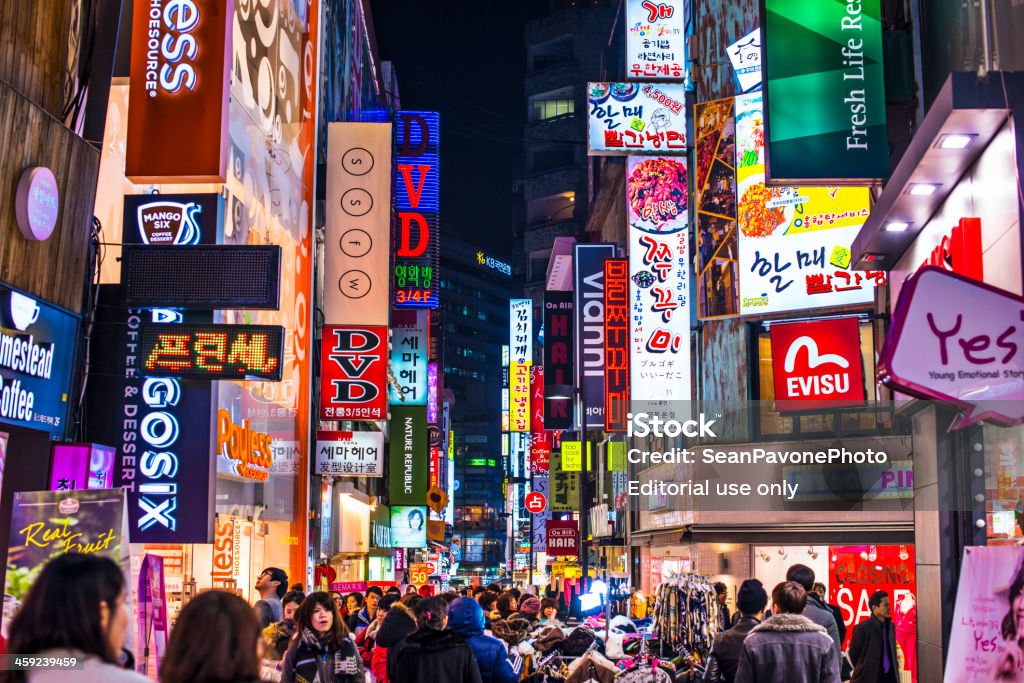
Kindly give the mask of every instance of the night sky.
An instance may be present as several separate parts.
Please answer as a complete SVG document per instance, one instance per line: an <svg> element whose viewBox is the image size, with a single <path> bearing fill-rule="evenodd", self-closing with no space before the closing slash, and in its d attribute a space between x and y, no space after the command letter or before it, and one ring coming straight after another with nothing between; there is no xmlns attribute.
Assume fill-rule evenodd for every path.
<svg viewBox="0 0 1024 683"><path fill-rule="evenodd" d="M462 0L370 0L380 57L395 63L402 108L438 111L441 117L441 212L442 234L450 234L508 257L511 253L514 222L513 184L521 176L522 130L526 115L523 82L525 64L523 33L524 22L548 4L543 0L466 2Z"/></svg>

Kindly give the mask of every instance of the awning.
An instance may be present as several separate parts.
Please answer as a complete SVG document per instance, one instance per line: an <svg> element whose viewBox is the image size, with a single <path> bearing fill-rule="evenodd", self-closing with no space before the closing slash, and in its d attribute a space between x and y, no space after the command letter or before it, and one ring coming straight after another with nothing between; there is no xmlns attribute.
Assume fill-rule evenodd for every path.
<svg viewBox="0 0 1024 683"><path fill-rule="evenodd" d="M914 527L912 522L888 522L870 523L825 522L814 524L786 524L704 525L696 524L685 528L663 529L633 532L629 541L632 547L679 545L694 543L726 543L784 545L809 545L902 544L914 542Z"/></svg>

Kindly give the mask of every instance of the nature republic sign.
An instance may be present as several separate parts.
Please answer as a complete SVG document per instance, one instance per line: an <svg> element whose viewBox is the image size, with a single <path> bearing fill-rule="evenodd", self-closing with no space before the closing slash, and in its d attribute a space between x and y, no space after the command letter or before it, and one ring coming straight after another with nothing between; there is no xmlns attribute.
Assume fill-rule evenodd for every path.
<svg viewBox="0 0 1024 683"><path fill-rule="evenodd" d="M763 0L764 34L763 65L766 73L768 177L770 184L812 184L807 181L854 184L888 176L888 150L886 125L880 0L821 0L811 3L801 0Z"/></svg>

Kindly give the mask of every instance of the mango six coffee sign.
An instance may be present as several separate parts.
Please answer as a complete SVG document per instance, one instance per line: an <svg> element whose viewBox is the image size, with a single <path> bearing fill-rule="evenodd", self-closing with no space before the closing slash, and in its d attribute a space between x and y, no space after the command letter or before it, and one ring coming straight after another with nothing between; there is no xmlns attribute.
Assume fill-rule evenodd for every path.
<svg viewBox="0 0 1024 683"><path fill-rule="evenodd" d="M572 292L554 291L546 291L544 297L544 323L545 341L543 350L545 375L543 410L546 429L553 430L571 429L573 420L573 379L574 357L573 296Z"/></svg>
<svg viewBox="0 0 1024 683"><path fill-rule="evenodd" d="M315 473L324 476L353 476L382 477L384 472L384 442L383 433L378 431L317 431L316 443Z"/></svg>
<svg viewBox="0 0 1024 683"><path fill-rule="evenodd" d="M765 123L762 111L763 93L753 93L736 97L736 165L738 206L740 315L755 315L820 307L869 303L873 301L875 288L887 284L886 271L850 271L852 243L870 212L870 199L867 187L765 187Z"/></svg>
<svg viewBox="0 0 1024 683"><path fill-rule="evenodd" d="M685 85L681 83L627 83L589 82L588 87L588 153L592 155L661 154L686 154L687 148L685 94Z"/></svg>
<svg viewBox="0 0 1024 683"><path fill-rule="evenodd" d="M389 123L336 122L328 124L328 143L324 296L324 318L330 324L384 325L388 324L389 292L391 177L392 129Z"/></svg>
<svg viewBox="0 0 1024 683"><path fill-rule="evenodd" d="M858 318L846 318L772 325L770 331L776 407L780 412L863 405L866 393L861 355Z"/></svg>
<svg viewBox="0 0 1024 683"><path fill-rule="evenodd" d="M386 418L387 402L387 364L388 330L382 326L370 326L362 327L325 325L323 329L321 375L321 420L382 420Z"/></svg>
<svg viewBox="0 0 1024 683"><path fill-rule="evenodd" d="M688 11L686 0L626 0L626 71L629 78L685 81L688 70L685 30Z"/></svg>
<svg viewBox="0 0 1024 683"><path fill-rule="evenodd" d="M228 98L232 49L233 3L216 0L135 0L132 17L129 104L125 174L134 183L187 182L223 182L226 177L228 152Z"/></svg>
<svg viewBox="0 0 1024 683"><path fill-rule="evenodd" d="M574 257L575 269L575 291L576 334L582 336L581 345L582 358L577 359L577 377L581 380L577 385L582 387L586 411L586 427L604 429L605 378L604 335L605 316L604 295L605 290L604 275L604 261L615 256L615 246L611 244L576 244Z"/></svg>
<svg viewBox="0 0 1024 683"><path fill-rule="evenodd" d="M629 224L630 316L630 370L633 400L690 400L690 310L687 195L688 183L686 160L667 157L629 157L627 164L627 197Z"/></svg>
<svg viewBox="0 0 1024 683"><path fill-rule="evenodd" d="M1024 343L1021 337L1024 314L1024 298L967 277L928 265L919 271L902 289L893 317L894 323L884 345L878 366L879 379L889 387L920 398L942 400L960 407L963 411L955 426L964 427L986 419L1005 425L1021 424L1024 420Z"/></svg>
<svg viewBox="0 0 1024 683"><path fill-rule="evenodd" d="M604 332L605 346L605 432L626 432L628 419L630 390L630 373L629 352L630 348L629 267L627 259L609 259L604 262L605 290L605 328Z"/></svg>
<svg viewBox="0 0 1024 683"><path fill-rule="evenodd" d="M546 553L550 556L558 557L563 556L576 556L579 552L579 535L578 522L574 520L547 520L546 525L547 536Z"/></svg>
<svg viewBox="0 0 1024 683"><path fill-rule="evenodd" d="M398 308L435 308L439 305L438 292L439 258L439 145L440 120L437 112L400 111L397 115L395 130L395 190L396 232L394 242L394 305Z"/></svg>
<svg viewBox="0 0 1024 683"><path fill-rule="evenodd" d="M886 127L881 9L879 0L807 3L803 0L764 0L764 45L765 89L768 105L768 177L773 183L822 182L857 184L888 176L888 147Z"/></svg>
<svg viewBox="0 0 1024 683"><path fill-rule="evenodd" d="M429 479L429 459L427 439L426 406L392 405L389 434L389 489L390 503L402 505L425 505Z"/></svg>
<svg viewBox="0 0 1024 683"><path fill-rule="evenodd" d="M62 436L67 425L68 396L78 321L77 317L49 303L0 284L0 366L0 421L49 432L54 437Z"/></svg>

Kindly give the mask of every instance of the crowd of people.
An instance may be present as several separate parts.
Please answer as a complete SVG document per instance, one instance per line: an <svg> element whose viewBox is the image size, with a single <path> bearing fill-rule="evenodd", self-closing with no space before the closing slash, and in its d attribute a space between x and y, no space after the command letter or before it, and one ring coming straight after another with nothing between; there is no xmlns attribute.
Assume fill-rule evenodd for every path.
<svg viewBox="0 0 1024 683"><path fill-rule="evenodd" d="M319 591L304 594L300 585L289 586L284 571L269 567L255 585L261 597L254 607L227 591L207 591L193 598L179 613L159 669L160 683L254 683L270 673L285 683L413 683L515 683L520 677L510 661L507 631L534 630L539 626L561 626L564 605L549 595L544 598L493 585L434 595L432 587L409 587L404 594L397 586L344 595ZM888 595L879 591L870 598L872 617L854 627L847 658L842 654L843 622L827 602L811 568L795 564L771 593L771 614L765 615L770 595L757 579L745 580L737 592L735 615L720 609L726 627L715 638L703 679L707 683L897 683L899 663ZM89 683L141 683L148 679L134 672L130 656L122 647L130 625L127 588L120 567L109 559L92 555L66 554L49 561L31 588L10 629L10 653L78 658L85 663L73 680ZM16 683L62 683L67 674L58 670L10 671L6 680Z"/></svg>

